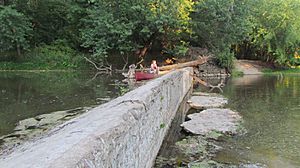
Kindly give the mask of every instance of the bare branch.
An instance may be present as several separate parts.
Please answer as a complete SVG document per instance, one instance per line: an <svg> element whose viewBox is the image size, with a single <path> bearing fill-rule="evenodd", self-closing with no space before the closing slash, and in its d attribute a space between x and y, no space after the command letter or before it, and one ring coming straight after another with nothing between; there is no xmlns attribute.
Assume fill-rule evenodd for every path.
<svg viewBox="0 0 300 168"><path fill-rule="evenodd" d="M126 68L128 64L128 58L129 58L127 54L126 55L126 60L122 54L123 62L124 60L125 64L122 69L124 71Z"/></svg>
<svg viewBox="0 0 300 168"><path fill-rule="evenodd" d="M138 66L139 65L144 61L144 58L142 58L136 65Z"/></svg>
<svg viewBox="0 0 300 168"><path fill-rule="evenodd" d="M112 66L111 65L107 66L106 67L102 65L103 66L97 66L97 64L91 60L86 57L84 57L86 60L87 61L93 65L98 71L112 71Z"/></svg>

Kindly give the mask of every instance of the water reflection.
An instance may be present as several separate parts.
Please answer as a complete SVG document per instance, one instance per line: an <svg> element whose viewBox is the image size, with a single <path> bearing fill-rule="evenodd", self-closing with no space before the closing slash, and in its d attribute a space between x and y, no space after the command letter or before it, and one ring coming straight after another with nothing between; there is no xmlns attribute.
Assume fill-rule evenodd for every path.
<svg viewBox="0 0 300 168"><path fill-rule="evenodd" d="M12 132L17 122L24 119L51 112L62 110L70 109L78 107L89 106L104 103L102 102L108 98L113 98L119 95L119 91L120 89L118 84L121 78L119 74L110 75L108 74L98 74L95 78L94 73L82 72L50 72L36 73L14 72L2 72L0 75L0 136Z"/></svg>
<svg viewBox="0 0 300 168"><path fill-rule="evenodd" d="M272 168L283 167L300 167L300 102L300 76L246 76L243 78L229 80L223 93L230 99L229 107L241 113L245 121L244 124L249 133L244 136L228 139L223 145L225 149L219 153L216 159L220 161L233 163L246 162L258 162L263 163Z"/></svg>

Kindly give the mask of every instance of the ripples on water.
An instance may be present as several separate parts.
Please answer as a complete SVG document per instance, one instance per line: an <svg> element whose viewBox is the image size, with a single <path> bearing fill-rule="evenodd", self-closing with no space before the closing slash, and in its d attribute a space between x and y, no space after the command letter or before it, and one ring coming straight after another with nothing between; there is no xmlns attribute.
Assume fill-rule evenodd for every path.
<svg viewBox="0 0 300 168"><path fill-rule="evenodd" d="M230 79L224 91L224 95L229 98L229 107L241 113L245 122L244 125L248 131L246 135L226 140L222 145L225 149L217 155L216 160L231 163L249 162L256 163L254 162L262 163L271 168L289 168L300 167L300 88L300 76L245 76L241 78Z"/></svg>
<svg viewBox="0 0 300 168"><path fill-rule="evenodd" d="M117 97L120 93L120 79L122 78L120 74L108 75L110 74L102 74L97 76L93 73L89 72L44 72L40 73L10 72L0 72L0 136L11 133L19 121L24 119L51 112L95 105L103 103L104 100Z"/></svg>

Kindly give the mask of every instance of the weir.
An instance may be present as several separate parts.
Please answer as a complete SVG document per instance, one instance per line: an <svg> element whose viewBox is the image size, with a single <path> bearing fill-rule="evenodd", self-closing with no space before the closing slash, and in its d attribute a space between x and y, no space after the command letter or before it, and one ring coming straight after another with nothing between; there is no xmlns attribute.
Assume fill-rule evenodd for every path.
<svg viewBox="0 0 300 168"><path fill-rule="evenodd" d="M75 167L82 168L97 168L151 168L164 139L178 110L180 105L192 87L192 78L190 75L192 68L185 68L185 69L173 71L166 75L152 81L110 102L97 107L86 113L61 125L53 130L42 138L33 142L29 142L19 147L8 155L0 157L0 167L10 168L11 167L34 168L71 168Z"/></svg>

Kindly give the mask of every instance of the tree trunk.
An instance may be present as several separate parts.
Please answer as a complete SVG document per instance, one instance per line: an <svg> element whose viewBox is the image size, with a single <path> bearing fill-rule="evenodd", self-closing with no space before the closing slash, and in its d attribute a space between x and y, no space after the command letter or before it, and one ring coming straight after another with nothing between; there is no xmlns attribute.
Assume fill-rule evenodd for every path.
<svg viewBox="0 0 300 168"><path fill-rule="evenodd" d="M21 51L19 43L17 41L17 47L16 45L18 57L19 59L21 56Z"/></svg>
<svg viewBox="0 0 300 168"><path fill-rule="evenodd" d="M195 67L195 66L203 64L207 62L210 58L211 57L202 57L202 58L197 60L183 63L181 63L170 65L159 67L159 70L162 71L166 71L174 69L179 69L187 67Z"/></svg>
<svg viewBox="0 0 300 168"><path fill-rule="evenodd" d="M2 6L8 5L8 0L0 0L0 5L4 5Z"/></svg>

